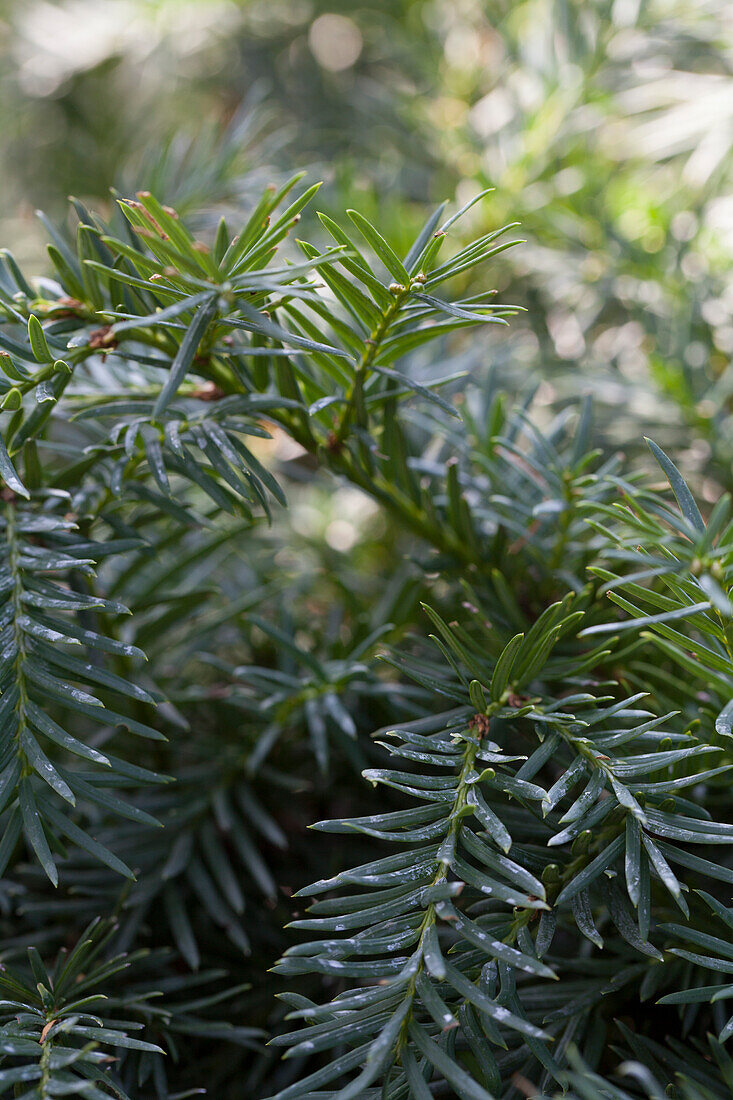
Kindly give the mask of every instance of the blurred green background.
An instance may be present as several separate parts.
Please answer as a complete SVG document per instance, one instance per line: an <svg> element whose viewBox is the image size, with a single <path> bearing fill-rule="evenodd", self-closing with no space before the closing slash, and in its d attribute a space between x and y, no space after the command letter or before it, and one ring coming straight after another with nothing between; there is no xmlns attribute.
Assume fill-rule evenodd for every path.
<svg viewBox="0 0 733 1100"><path fill-rule="evenodd" d="M461 202L488 185L496 192L471 213L466 233L518 220L525 245L513 250L489 276L502 297L527 307L507 337L474 341L466 366L480 368L490 361L516 391L534 377L541 385L539 400L554 404L592 391L608 443L625 445L648 427L690 467L730 487L733 440L731 352L733 348L733 172L733 5L715 0L367 0L337 3L320 0L10 0L1 15L0 237L31 270L43 270L43 232L33 215L36 206L63 220L66 195L72 193L108 212L110 185L128 191L147 186L205 223L223 210L246 207L262 182L299 167L326 181L318 204L329 211L356 205L398 242L416 231L428 204L447 198Z"/></svg>

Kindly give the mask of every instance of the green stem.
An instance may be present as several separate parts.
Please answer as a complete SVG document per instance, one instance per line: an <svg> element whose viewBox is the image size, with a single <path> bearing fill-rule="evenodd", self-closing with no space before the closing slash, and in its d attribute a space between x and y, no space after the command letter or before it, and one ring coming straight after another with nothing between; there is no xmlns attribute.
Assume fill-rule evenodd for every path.
<svg viewBox="0 0 733 1100"><path fill-rule="evenodd" d="M39 1062L41 1073L38 1089L39 1097L43 1100L49 1095L48 1089L51 1079L51 1059L53 1051L53 1043L47 1038L41 1042L42 1050ZM47 1013L46 1018L46 1025L53 1023L53 1016Z"/></svg>
<svg viewBox="0 0 733 1100"><path fill-rule="evenodd" d="M23 597L22 571L20 563L20 548L17 529L14 503L9 502L6 509L6 539L8 547L8 564L12 582L10 601L12 609L12 629L15 652L13 667L14 678L19 694L16 712L18 722L15 737L16 751L22 762L24 776L30 774L31 770L20 745L21 736L27 725L26 711L28 700L27 686L24 671L24 663L26 659L25 640L24 634L19 624L23 611L22 595Z"/></svg>
<svg viewBox="0 0 733 1100"><path fill-rule="evenodd" d="M466 780L474 769L478 746L471 742L467 742L453 805L450 816L450 823L444 839L443 845L457 840L466 807L469 785ZM414 1000L417 980L424 968L424 942L429 929L436 924L436 907L434 902L430 902L420 926L418 945L415 953L416 961L414 972L408 984L406 998ZM448 861L441 861L431 886L437 886L446 883L450 867ZM408 1040L408 1030L410 1018L409 1013L404 1022L395 1047L396 1055L404 1047Z"/></svg>
<svg viewBox="0 0 733 1100"><path fill-rule="evenodd" d="M411 290L411 284L397 290L390 305L384 310L376 327L364 343L364 349L355 369L355 376L347 396L347 404L336 433L336 439L339 444L343 443L348 431L356 406L356 402L363 392L364 384L368 378L370 369L391 324Z"/></svg>

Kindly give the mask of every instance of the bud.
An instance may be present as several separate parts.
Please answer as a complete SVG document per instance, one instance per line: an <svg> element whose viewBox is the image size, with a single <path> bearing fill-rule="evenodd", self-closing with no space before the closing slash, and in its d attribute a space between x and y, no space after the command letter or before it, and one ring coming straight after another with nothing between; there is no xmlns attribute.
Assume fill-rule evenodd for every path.
<svg viewBox="0 0 733 1100"><path fill-rule="evenodd" d="M541 875L542 882L547 886L560 882L560 870L558 864L547 864Z"/></svg>
<svg viewBox="0 0 733 1100"><path fill-rule="evenodd" d="M15 411L22 405L22 396L20 392L16 387L12 387L5 395L2 401L1 406L3 410Z"/></svg>
<svg viewBox="0 0 733 1100"><path fill-rule="evenodd" d="M571 853L575 856L584 855L588 852L592 838L592 834L590 830L584 830L574 840L571 847Z"/></svg>
<svg viewBox="0 0 733 1100"><path fill-rule="evenodd" d="M20 371L13 361L12 357L5 352L0 352L0 371L11 379L18 381L25 380L28 376Z"/></svg>
<svg viewBox="0 0 733 1100"><path fill-rule="evenodd" d="M405 287L399 283L394 282L389 285L388 289L390 294L397 296L405 292Z"/></svg>

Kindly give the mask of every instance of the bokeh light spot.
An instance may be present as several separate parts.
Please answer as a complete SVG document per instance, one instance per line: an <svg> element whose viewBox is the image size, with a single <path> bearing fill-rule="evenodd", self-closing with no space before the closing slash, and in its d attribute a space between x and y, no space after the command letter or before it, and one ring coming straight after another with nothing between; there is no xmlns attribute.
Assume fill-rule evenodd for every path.
<svg viewBox="0 0 733 1100"><path fill-rule="evenodd" d="M321 67L332 72L340 72L349 69L356 63L363 49L363 37L357 25L350 18L334 13L326 13L315 19L309 30L308 41L312 54Z"/></svg>

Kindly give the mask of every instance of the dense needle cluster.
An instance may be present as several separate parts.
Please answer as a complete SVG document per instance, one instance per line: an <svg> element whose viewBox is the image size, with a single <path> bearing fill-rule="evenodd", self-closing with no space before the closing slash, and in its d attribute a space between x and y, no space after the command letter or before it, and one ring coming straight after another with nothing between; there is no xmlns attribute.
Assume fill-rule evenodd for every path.
<svg viewBox="0 0 733 1100"><path fill-rule="evenodd" d="M212 240L197 240L177 213L146 192L121 200L111 228L75 201L77 247L50 224L52 277L29 281L6 252L0 270L1 515L0 893L0 1096L184 1097L205 1086L216 1098L251 1094L293 1100L552 1098L729 1097L733 1082L731 1054L733 816L728 795L733 749L733 513L726 495L703 515L675 463L651 440L657 478L596 448L589 401L551 411L503 394L492 374L469 380L455 365L513 310L474 288L487 263L510 244L506 227L466 242L455 214L435 210L406 254L399 254L359 212L293 232L316 187L291 198L299 177L266 191L234 233L223 219ZM343 552L286 524L288 501L311 510L348 485L358 495L363 527Z"/></svg>

